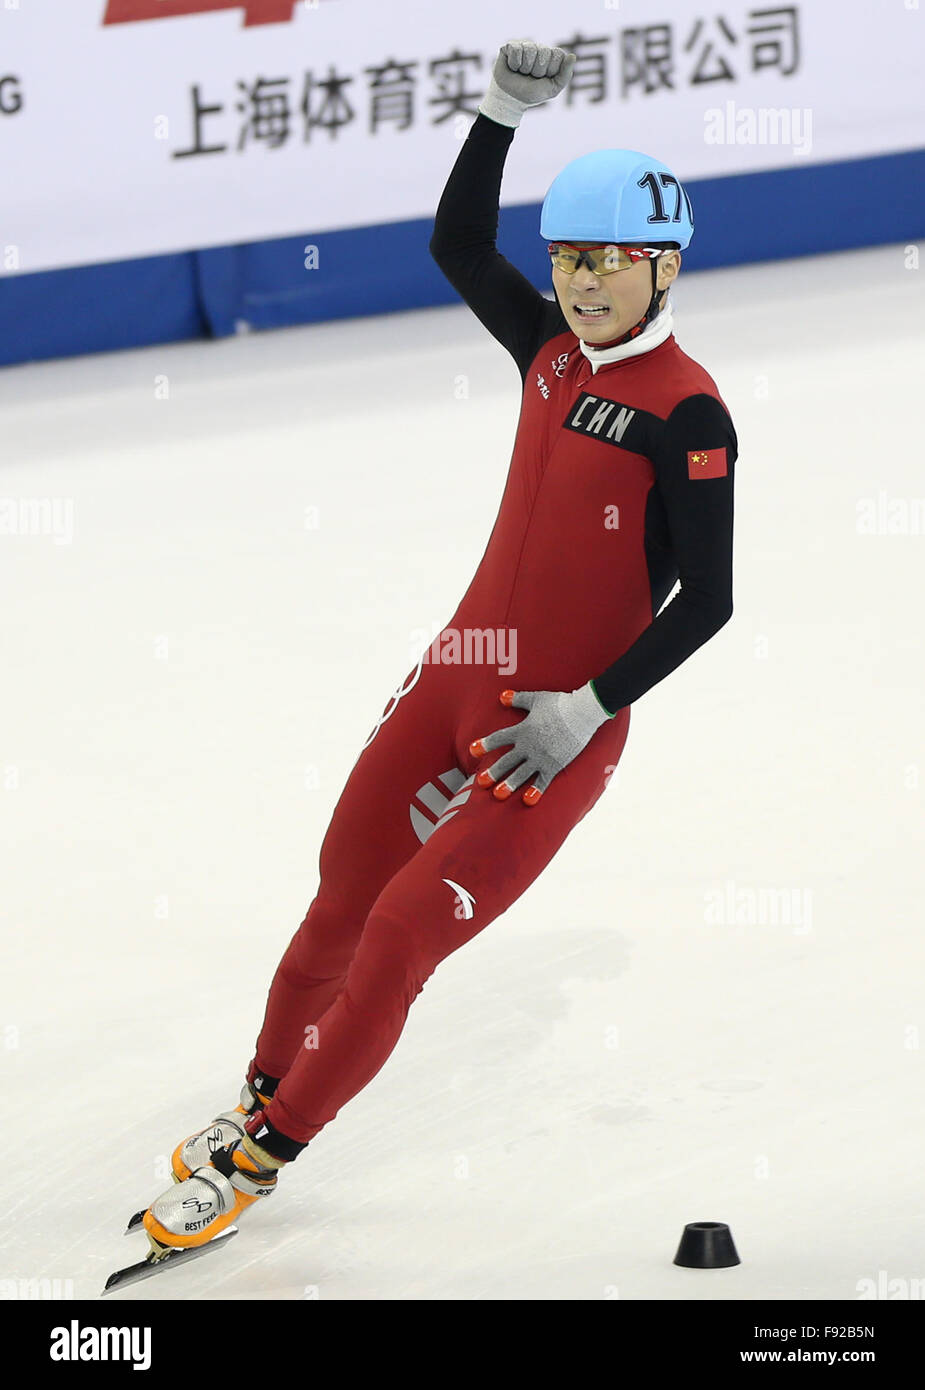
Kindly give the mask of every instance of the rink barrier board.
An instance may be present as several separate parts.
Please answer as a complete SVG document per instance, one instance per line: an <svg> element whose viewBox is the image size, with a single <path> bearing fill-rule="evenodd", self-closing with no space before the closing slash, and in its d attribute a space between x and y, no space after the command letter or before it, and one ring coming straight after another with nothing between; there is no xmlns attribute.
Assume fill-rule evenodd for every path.
<svg viewBox="0 0 925 1390"><path fill-rule="evenodd" d="M101 352L454 303L459 299L428 253L432 218L233 245L31 274L0 275L0 365ZM688 186L696 217L694 241L684 253L685 272L896 243L912 243L925 236L925 148L904 153L691 182ZM548 259L538 231L540 204L501 208L498 248L540 289L550 290ZM305 268L308 247L317 247L318 269Z"/></svg>

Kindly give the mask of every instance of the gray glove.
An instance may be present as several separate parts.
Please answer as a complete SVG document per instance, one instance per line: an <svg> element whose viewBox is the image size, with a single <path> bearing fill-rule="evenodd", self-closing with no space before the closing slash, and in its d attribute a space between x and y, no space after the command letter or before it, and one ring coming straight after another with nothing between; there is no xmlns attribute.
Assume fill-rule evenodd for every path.
<svg viewBox="0 0 925 1390"><path fill-rule="evenodd" d="M470 753L478 757L497 748L512 745L512 749L475 778L480 786L491 786L503 777L494 790L494 797L506 799L530 778L532 783L522 798L529 805L534 805L556 775L582 751L596 730L612 716L602 705L589 683L571 692L503 692L500 698L503 704L530 711L526 719L470 743Z"/></svg>
<svg viewBox="0 0 925 1390"><path fill-rule="evenodd" d="M509 41L502 46L496 59L489 86L477 110L497 123L515 128L519 125L523 112L530 106L544 102L556 96L570 80L577 56L559 47L542 46L530 39Z"/></svg>

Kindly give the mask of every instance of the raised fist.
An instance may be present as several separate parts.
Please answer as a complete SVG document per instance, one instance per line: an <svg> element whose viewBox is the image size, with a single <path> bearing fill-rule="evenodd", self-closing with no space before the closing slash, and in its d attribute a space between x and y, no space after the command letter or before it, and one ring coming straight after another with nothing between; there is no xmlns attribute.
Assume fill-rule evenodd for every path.
<svg viewBox="0 0 925 1390"><path fill-rule="evenodd" d="M558 95L570 80L577 56L559 47L544 46L531 39L519 39L503 44L495 61L489 87L478 109L483 114L501 124L516 128L525 109L544 102Z"/></svg>

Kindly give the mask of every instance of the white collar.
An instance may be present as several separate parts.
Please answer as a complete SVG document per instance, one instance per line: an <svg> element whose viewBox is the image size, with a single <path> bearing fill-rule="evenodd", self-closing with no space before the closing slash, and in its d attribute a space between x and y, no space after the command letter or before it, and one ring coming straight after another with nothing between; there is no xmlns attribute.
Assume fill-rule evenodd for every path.
<svg viewBox="0 0 925 1390"><path fill-rule="evenodd" d="M628 358L648 351L665 341L672 332L673 314L671 300L669 295L663 308L638 336L625 343L598 349L579 338L579 345L582 352L591 363L594 371L600 366Z"/></svg>

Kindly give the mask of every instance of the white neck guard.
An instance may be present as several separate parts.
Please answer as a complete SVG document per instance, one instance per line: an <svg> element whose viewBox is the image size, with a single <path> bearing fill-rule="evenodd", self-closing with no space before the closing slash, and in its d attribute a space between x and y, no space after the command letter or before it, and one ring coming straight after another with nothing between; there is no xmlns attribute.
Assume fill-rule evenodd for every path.
<svg viewBox="0 0 925 1390"><path fill-rule="evenodd" d="M582 352L592 364L595 372L599 366L604 365L647 352L665 341L672 331L673 315L670 293L664 307L637 337L625 343L599 349L579 338L579 345Z"/></svg>

